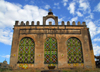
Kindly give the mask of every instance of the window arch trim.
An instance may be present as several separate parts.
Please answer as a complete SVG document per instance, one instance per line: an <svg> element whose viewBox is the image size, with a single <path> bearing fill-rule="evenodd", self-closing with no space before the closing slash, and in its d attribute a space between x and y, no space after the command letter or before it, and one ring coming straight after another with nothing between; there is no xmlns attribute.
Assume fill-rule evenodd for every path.
<svg viewBox="0 0 100 72"><path fill-rule="evenodd" d="M28 64L33 63L34 63L34 60L35 56L34 58L35 54L35 43L33 39L29 37L23 37L19 42L18 55L18 62L16 63L30 63Z"/></svg>
<svg viewBox="0 0 100 72"><path fill-rule="evenodd" d="M67 42L66 42L67 44L66 45L67 45L67 53L68 55L67 55L68 57L67 58L68 58L68 63L83 63L84 62L84 59L83 59L83 50L82 50L82 44L79 38L76 37L70 37L70 38L68 38ZM76 44L73 45L72 43L69 43L70 41L68 42L68 40L70 40L72 38L73 39L73 38L77 40L80 42L77 44L77 41L76 41ZM81 61L78 61L78 55L81 55L79 57ZM78 52L77 49L79 49L80 48L80 51ZM69 46L68 43L69 43ZM77 53L80 53L80 54ZM75 58L77 58L75 59ZM75 52L76 51L76 52ZM74 54L74 55L73 54ZM76 55L77 55L77 56ZM74 60L73 60L74 59ZM77 59L77 60L76 60ZM76 61L75 60L76 60Z"/></svg>

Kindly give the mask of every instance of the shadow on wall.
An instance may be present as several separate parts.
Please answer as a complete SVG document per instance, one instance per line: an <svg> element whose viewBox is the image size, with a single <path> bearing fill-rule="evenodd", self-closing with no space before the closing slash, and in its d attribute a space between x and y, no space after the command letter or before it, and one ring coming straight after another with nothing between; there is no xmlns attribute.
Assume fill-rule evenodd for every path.
<svg viewBox="0 0 100 72"><path fill-rule="evenodd" d="M98 56L94 56L96 60L95 63L96 63L96 67L99 68L100 68L100 55Z"/></svg>

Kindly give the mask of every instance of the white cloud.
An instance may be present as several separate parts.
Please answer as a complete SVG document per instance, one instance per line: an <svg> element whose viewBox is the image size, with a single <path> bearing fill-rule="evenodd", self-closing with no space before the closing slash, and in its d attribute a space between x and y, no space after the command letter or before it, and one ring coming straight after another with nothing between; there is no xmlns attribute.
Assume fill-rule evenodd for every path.
<svg viewBox="0 0 100 72"><path fill-rule="evenodd" d="M65 6L68 4L66 3L62 4Z"/></svg>
<svg viewBox="0 0 100 72"><path fill-rule="evenodd" d="M100 41L100 38L98 37L94 39L92 40L94 41Z"/></svg>
<svg viewBox="0 0 100 72"><path fill-rule="evenodd" d="M45 9L49 9L50 7L50 5L46 5L45 8Z"/></svg>
<svg viewBox="0 0 100 72"><path fill-rule="evenodd" d="M54 3L54 5L58 6L60 4L58 3Z"/></svg>
<svg viewBox="0 0 100 72"><path fill-rule="evenodd" d="M71 19L70 21L72 24L73 21L77 21L78 19L78 17L75 17Z"/></svg>
<svg viewBox="0 0 100 72"><path fill-rule="evenodd" d="M63 2L68 2L68 0L63 0Z"/></svg>
<svg viewBox="0 0 100 72"><path fill-rule="evenodd" d="M66 6L68 1L69 0L63 0L63 5Z"/></svg>
<svg viewBox="0 0 100 72"><path fill-rule="evenodd" d="M59 5L58 7L52 7L55 9L60 9Z"/></svg>
<svg viewBox="0 0 100 72"><path fill-rule="evenodd" d="M59 9L60 9L59 3L54 3L55 7L52 8L56 9L54 8Z"/></svg>
<svg viewBox="0 0 100 72"><path fill-rule="evenodd" d="M10 58L10 55L3 55L5 56L0 56L6 58Z"/></svg>
<svg viewBox="0 0 100 72"><path fill-rule="evenodd" d="M85 18L88 19L93 19L94 18L93 13L91 13Z"/></svg>
<svg viewBox="0 0 100 72"><path fill-rule="evenodd" d="M58 7L52 7L55 9L60 9L59 5Z"/></svg>
<svg viewBox="0 0 100 72"><path fill-rule="evenodd" d="M98 28L99 31L98 31L100 34L100 19L99 19L95 21L94 22Z"/></svg>
<svg viewBox="0 0 100 72"><path fill-rule="evenodd" d="M23 6L23 10L21 7L21 5L18 5L3 1L0 1L0 15L1 13L0 19L0 23L5 24L2 26L6 27L4 26L8 26L12 27L14 24L15 20L24 21L28 21L26 20L30 21L35 20L33 21L38 21L38 19L41 23L42 21L42 17L46 15L47 13L48 12L42 9L40 9L36 6L28 5Z"/></svg>
<svg viewBox="0 0 100 72"><path fill-rule="evenodd" d="M100 19L97 20L93 22L93 21L90 19L94 17L91 16L87 16L85 19L86 24L90 31L90 34L92 38L96 35L100 34Z"/></svg>
<svg viewBox="0 0 100 72"><path fill-rule="evenodd" d="M55 9L57 7L52 7Z"/></svg>
<svg viewBox="0 0 100 72"><path fill-rule="evenodd" d="M98 44L93 44L94 55L100 54L100 46L96 45Z"/></svg>
<svg viewBox="0 0 100 72"><path fill-rule="evenodd" d="M90 20L87 24L90 30L91 37L94 37L97 33L96 29L97 29L96 25L91 21Z"/></svg>
<svg viewBox="0 0 100 72"><path fill-rule="evenodd" d="M92 38L96 35L98 34L98 28L99 28L96 24L96 23L91 20L94 19L93 13L91 13L86 17L85 17L84 21L85 21L87 26L89 27L91 38Z"/></svg>
<svg viewBox="0 0 100 72"><path fill-rule="evenodd" d="M98 27L97 33L100 33L100 27Z"/></svg>
<svg viewBox="0 0 100 72"><path fill-rule="evenodd" d="M91 10L90 5L88 0L73 0L73 2L77 3L78 6L79 4L79 8L77 8L77 11L82 11L82 15L83 14L91 13Z"/></svg>
<svg viewBox="0 0 100 72"><path fill-rule="evenodd" d="M99 19L95 21L96 24L100 24L100 19Z"/></svg>
<svg viewBox="0 0 100 72"><path fill-rule="evenodd" d="M79 7L85 11L90 7L89 4L90 3L86 0L79 0Z"/></svg>
<svg viewBox="0 0 100 72"><path fill-rule="evenodd" d="M42 17L47 15L48 12L46 10L40 9L36 6L30 5L26 5L22 7L20 4L16 4L12 3L2 0L0 0L0 42L4 43L5 44L11 45L12 39L12 33L11 30L12 32L11 28L12 30L13 26L14 25L16 20L19 20L19 22L22 21L27 22L25 21L29 21L31 24L31 21L35 20L33 21L37 22L35 21L40 21L40 24L42 24Z"/></svg>
<svg viewBox="0 0 100 72"><path fill-rule="evenodd" d="M79 12L76 12L79 17L82 17L84 15L82 14L78 11Z"/></svg>
<svg viewBox="0 0 100 72"><path fill-rule="evenodd" d="M60 18L58 18L58 25L61 25L61 21L62 22L64 17Z"/></svg>
<svg viewBox="0 0 100 72"><path fill-rule="evenodd" d="M58 22L60 22L64 19L62 18L60 18L59 17Z"/></svg>
<svg viewBox="0 0 100 72"><path fill-rule="evenodd" d="M70 10L70 13L73 14L74 14L75 10L75 2L73 2L69 4L68 10Z"/></svg>
<svg viewBox="0 0 100 72"><path fill-rule="evenodd" d="M98 4L94 9L94 11L96 11L100 12L100 1Z"/></svg>
<svg viewBox="0 0 100 72"><path fill-rule="evenodd" d="M32 4L34 4L34 1L32 0L29 2Z"/></svg>
<svg viewBox="0 0 100 72"><path fill-rule="evenodd" d="M12 35L13 33L9 30L11 29L0 29L0 42L4 43L5 44L11 45L12 41Z"/></svg>
<svg viewBox="0 0 100 72"><path fill-rule="evenodd" d="M57 9L60 9L60 7L57 7Z"/></svg>

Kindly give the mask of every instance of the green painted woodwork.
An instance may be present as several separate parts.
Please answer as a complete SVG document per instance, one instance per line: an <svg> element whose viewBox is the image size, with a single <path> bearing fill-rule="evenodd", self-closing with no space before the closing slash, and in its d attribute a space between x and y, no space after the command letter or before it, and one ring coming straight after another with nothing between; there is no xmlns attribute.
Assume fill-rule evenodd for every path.
<svg viewBox="0 0 100 72"><path fill-rule="evenodd" d="M45 41L45 45L44 43L45 48L43 49L45 49L44 54L45 59L44 57L44 63L47 64L54 63L52 64L57 64L58 63L57 56L57 40L54 38L47 38Z"/></svg>
<svg viewBox="0 0 100 72"><path fill-rule="evenodd" d="M69 38L67 42L67 49L68 59L68 63L83 63L83 58L82 47L81 42L78 38L72 37L73 38Z"/></svg>
<svg viewBox="0 0 100 72"><path fill-rule="evenodd" d="M28 37L24 37L26 38L22 38L19 44L19 48L18 59L18 63L34 63L34 55L35 51L34 53L35 49L35 44L33 40L34 39L32 39Z"/></svg>

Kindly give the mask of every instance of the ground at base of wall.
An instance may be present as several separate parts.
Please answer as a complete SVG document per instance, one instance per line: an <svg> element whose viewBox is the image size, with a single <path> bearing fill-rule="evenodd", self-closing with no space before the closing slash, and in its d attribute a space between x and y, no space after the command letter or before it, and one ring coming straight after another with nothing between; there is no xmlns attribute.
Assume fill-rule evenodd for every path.
<svg viewBox="0 0 100 72"><path fill-rule="evenodd" d="M58 69L58 71L56 69L56 72L96 72L100 72L100 68L90 69L82 69L79 68L75 69ZM23 69L19 70L7 69L0 69L0 72L40 72L45 70L34 69ZM49 72L55 72L53 70ZM50 71L48 71L46 70L48 72Z"/></svg>

